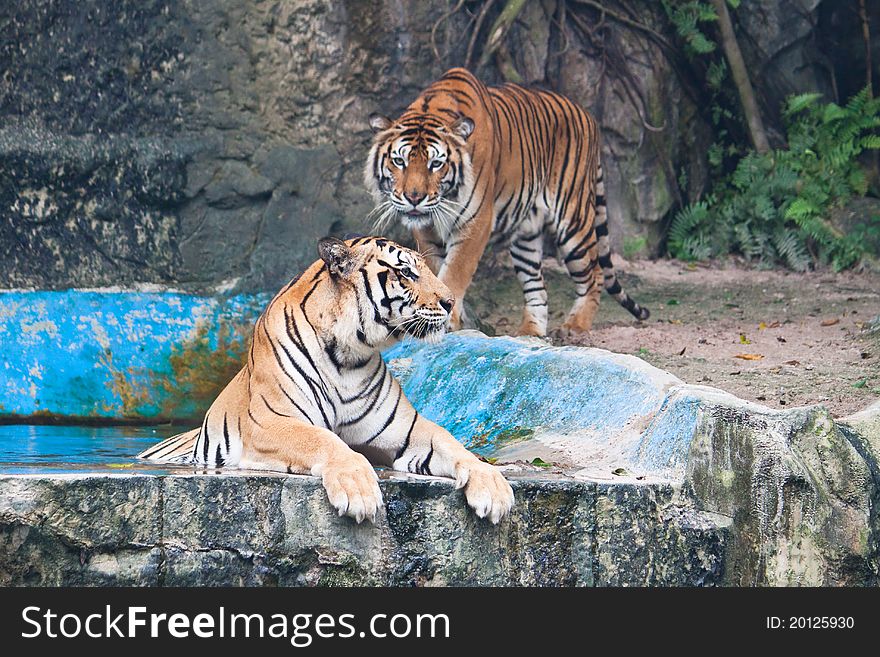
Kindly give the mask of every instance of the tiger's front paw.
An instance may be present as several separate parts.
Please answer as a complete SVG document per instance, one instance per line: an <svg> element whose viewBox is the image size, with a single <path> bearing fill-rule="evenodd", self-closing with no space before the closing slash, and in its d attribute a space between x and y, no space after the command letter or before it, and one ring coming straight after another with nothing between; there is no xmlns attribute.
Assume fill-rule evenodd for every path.
<svg viewBox="0 0 880 657"><path fill-rule="evenodd" d="M456 471L456 488L464 488L465 496L468 504L480 518L488 518L493 524L497 524L504 516L508 514L514 503L514 494L510 485L498 469L492 465L476 460L459 465Z"/></svg>
<svg viewBox="0 0 880 657"><path fill-rule="evenodd" d="M336 509L340 516L347 515L360 523L366 518L375 524L377 512L383 503L381 491L378 485L378 477L375 470L363 455L352 452L346 458L332 461L325 466L322 472L322 481L330 502Z"/></svg>

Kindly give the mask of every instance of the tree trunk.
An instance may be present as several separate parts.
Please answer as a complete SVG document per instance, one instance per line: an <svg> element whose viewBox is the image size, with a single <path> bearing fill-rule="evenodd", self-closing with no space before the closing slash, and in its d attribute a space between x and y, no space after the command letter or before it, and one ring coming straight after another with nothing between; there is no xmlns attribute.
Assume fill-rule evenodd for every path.
<svg viewBox="0 0 880 657"><path fill-rule="evenodd" d="M758 153L766 153L770 150L764 126L742 55L733 28L725 0L710 0L717 13L724 54L730 66L732 75L737 88L753 145Z"/></svg>
<svg viewBox="0 0 880 657"><path fill-rule="evenodd" d="M872 68L871 38L868 18L865 5L865 0L859 0L859 14L862 26L863 38L865 46L866 78L866 86L870 98L873 98Z"/></svg>

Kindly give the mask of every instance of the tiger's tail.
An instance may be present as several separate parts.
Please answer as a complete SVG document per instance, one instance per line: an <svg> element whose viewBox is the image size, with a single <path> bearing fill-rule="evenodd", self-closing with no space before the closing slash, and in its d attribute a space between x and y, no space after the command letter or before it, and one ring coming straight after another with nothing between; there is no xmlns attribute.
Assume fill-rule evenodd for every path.
<svg viewBox="0 0 880 657"><path fill-rule="evenodd" d="M625 309L639 320L647 320L650 316L649 310L639 305L625 292L617 280L611 259L611 246L608 234L607 212L601 159L598 165L596 184L596 208L595 229L598 245L598 260L603 272L605 290Z"/></svg>
<svg viewBox="0 0 880 657"><path fill-rule="evenodd" d="M140 453L136 457L148 460L175 463L192 463L194 448L201 429L197 428L192 430L170 437Z"/></svg>

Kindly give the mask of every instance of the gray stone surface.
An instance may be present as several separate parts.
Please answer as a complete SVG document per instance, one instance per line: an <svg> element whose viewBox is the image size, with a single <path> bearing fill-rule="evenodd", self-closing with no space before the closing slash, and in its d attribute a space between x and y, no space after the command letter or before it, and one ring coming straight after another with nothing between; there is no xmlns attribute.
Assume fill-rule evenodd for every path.
<svg viewBox="0 0 880 657"><path fill-rule="evenodd" d="M700 514L682 491L669 485L600 485L545 476L517 478L514 483L518 504L511 518L496 527L472 514L450 481L396 476L382 483L386 509L376 525L355 523L334 514L317 479L268 475L228 474L220 475L117 476L99 475L64 477L0 477L0 584L5 585L441 585L694 585L723 583L724 549L729 540L727 519Z"/></svg>
<svg viewBox="0 0 880 657"><path fill-rule="evenodd" d="M876 460L863 458L868 441L853 425L841 430L823 411L803 409L784 422L731 407L721 395L713 406L709 397L691 447L683 481L591 481L552 472L511 473L517 503L511 515L496 527L474 516L449 480L384 473L381 485L386 504L376 524L357 524L334 513L317 478L228 472L224 474L0 476L0 585L248 585L543 586L876 585L878 569L878 474Z"/></svg>

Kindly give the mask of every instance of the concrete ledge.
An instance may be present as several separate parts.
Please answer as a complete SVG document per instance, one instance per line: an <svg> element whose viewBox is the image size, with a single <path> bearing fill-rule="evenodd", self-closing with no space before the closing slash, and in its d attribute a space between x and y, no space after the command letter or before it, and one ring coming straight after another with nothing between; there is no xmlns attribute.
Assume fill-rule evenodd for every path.
<svg viewBox="0 0 880 657"><path fill-rule="evenodd" d="M517 478L514 483L517 505L512 517L496 527L467 511L461 491L454 491L451 482L431 478L394 476L382 482L386 510L375 526L335 516L317 479L305 477L240 474L218 475L120 476L21 476L0 478L0 585L13 585L521 585L530 586L675 585L722 584L725 580L725 554L730 541L730 518L698 512L680 489L669 485L608 485L544 477Z"/></svg>

